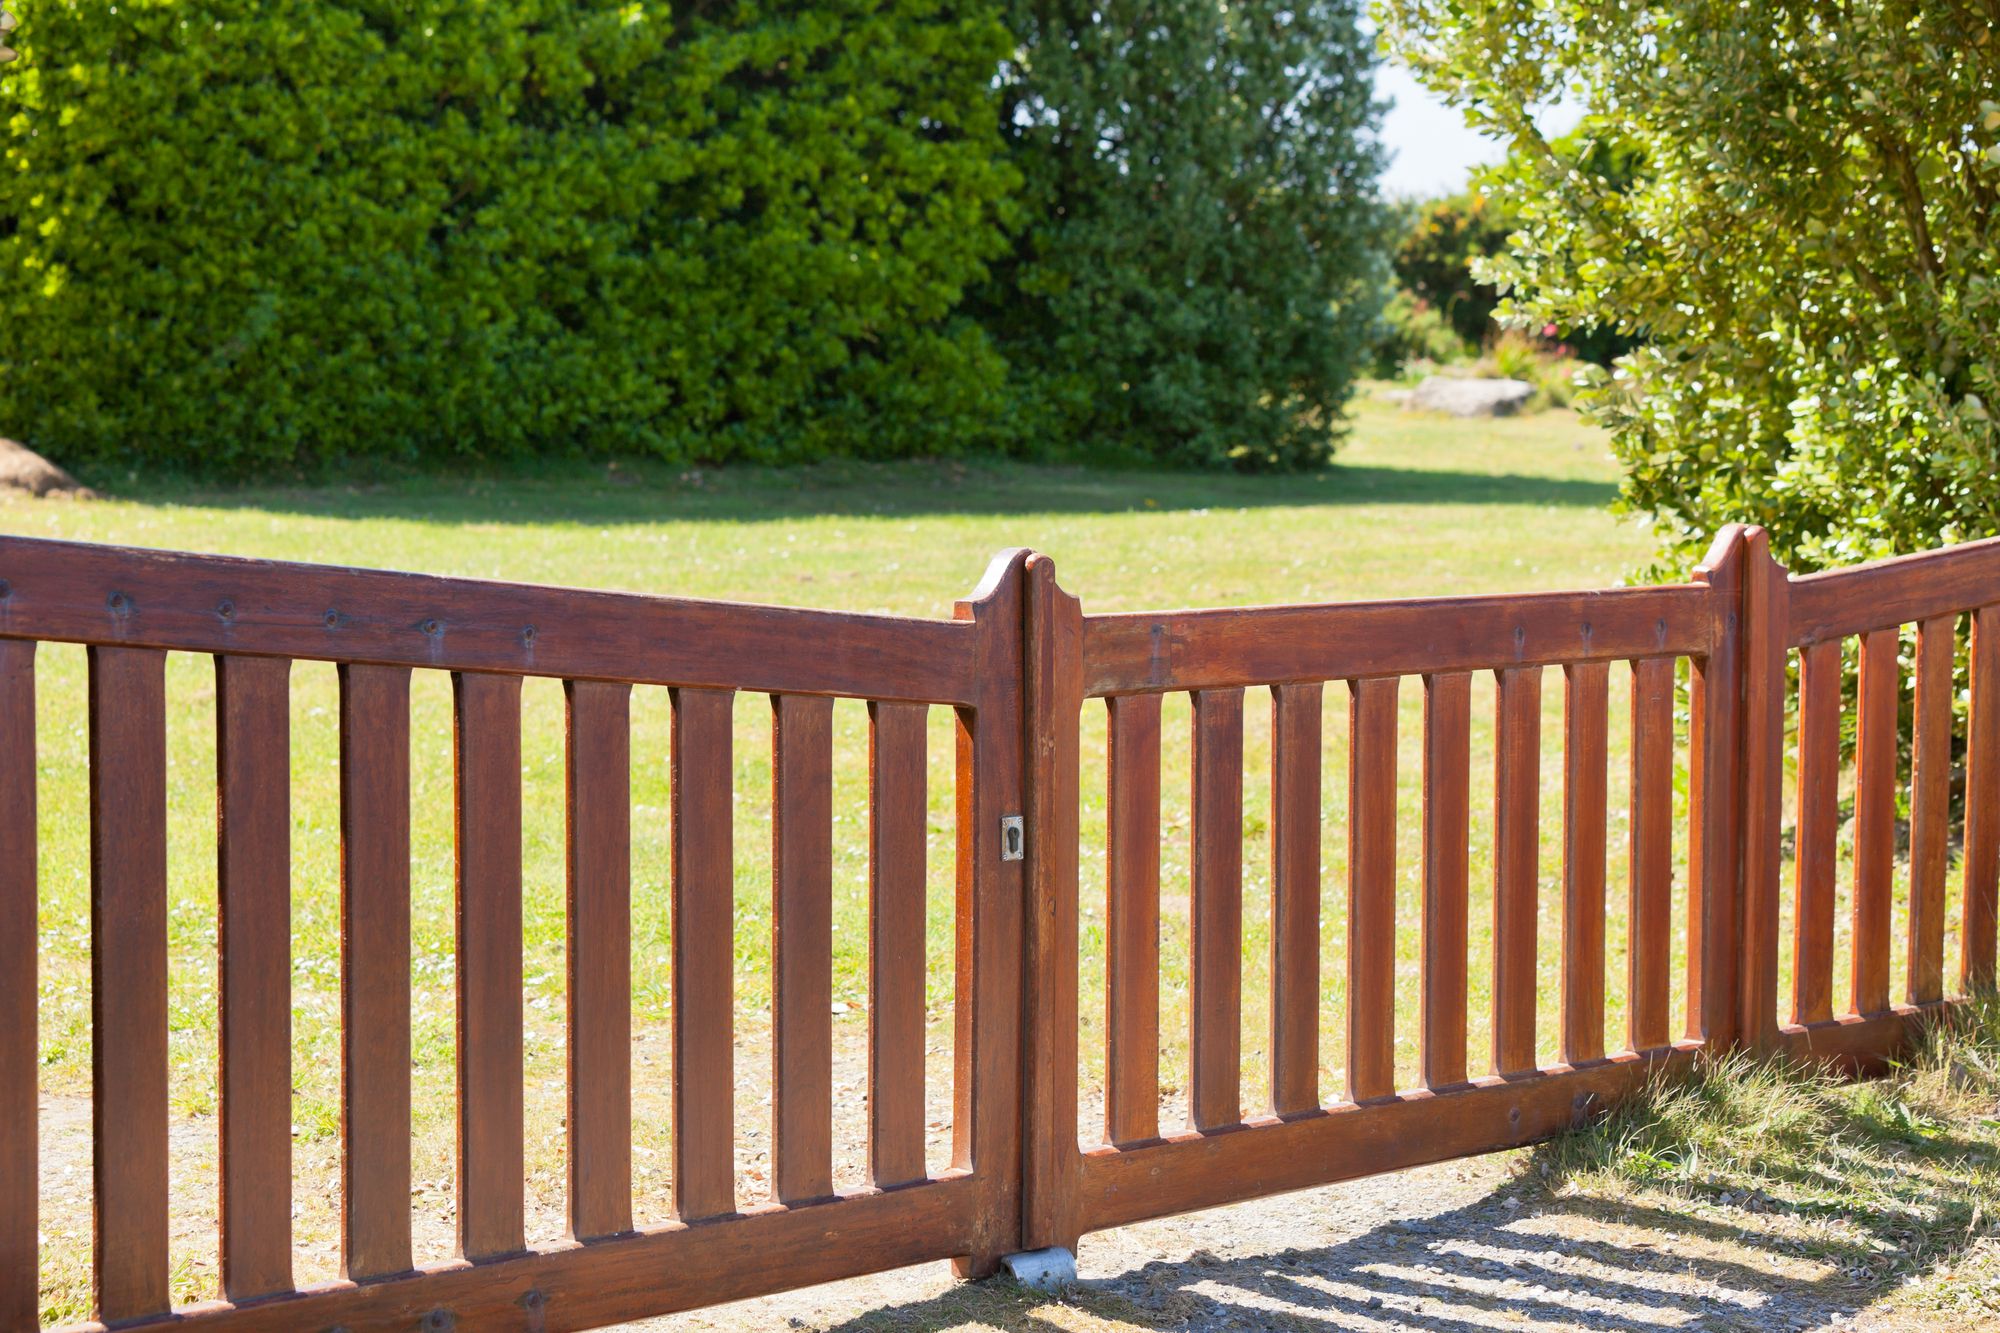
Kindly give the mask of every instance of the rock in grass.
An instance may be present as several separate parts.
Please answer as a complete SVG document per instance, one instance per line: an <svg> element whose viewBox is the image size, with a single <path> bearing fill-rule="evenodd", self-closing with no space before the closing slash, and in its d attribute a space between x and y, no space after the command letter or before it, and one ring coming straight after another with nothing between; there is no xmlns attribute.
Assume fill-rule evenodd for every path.
<svg viewBox="0 0 2000 1333"><path fill-rule="evenodd" d="M95 493L83 486L65 471L34 451L12 440L0 436L0 489L22 492L39 497L55 495L77 498L96 498Z"/></svg>
<svg viewBox="0 0 2000 1333"><path fill-rule="evenodd" d="M1507 416L1519 411L1533 395L1533 386L1523 381L1512 379L1484 379L1432 376L1423 381L1411 396L1407 406L1412 410L1439 412L1462 418Z"/></svg>

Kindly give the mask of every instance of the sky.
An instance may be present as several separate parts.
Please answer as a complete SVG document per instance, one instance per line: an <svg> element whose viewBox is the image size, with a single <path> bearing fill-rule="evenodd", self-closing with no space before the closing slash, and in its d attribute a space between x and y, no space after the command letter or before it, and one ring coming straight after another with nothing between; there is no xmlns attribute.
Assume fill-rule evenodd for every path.
<svg viewBox="0 0 2000 1333"><path fill-rule="evenodd" d="M1461 189L1473 167L1496 163L1505 157L1504 145L1467 127L1460 112L1429 92L1401 65L1386 59L1377 69L1377 95L1394 103L1384 119L1383 138L1393 157L1382 179L1384 192L1391 197L1429 197ZM1575 126L1582 108L1565 103L1537 116L1544 131L1560 134Z"/></svg>

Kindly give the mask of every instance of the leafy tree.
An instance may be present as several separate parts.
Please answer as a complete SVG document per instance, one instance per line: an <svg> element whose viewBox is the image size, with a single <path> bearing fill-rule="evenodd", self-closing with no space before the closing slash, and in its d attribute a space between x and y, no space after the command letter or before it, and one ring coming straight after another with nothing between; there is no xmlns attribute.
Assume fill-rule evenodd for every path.
<svg viewBox="0 0 2000 1333"><path fill-rule="evenodd" d="M1396 251L1393 267L1400 288L1440 313L1459 337L1477 347L1496 332L1492 317L1500 299L1497 288L1474 277L1474 263L1503 252L1515 224L1513 215L1497 197L1482 189L1476 188L1415 205L1411 222Z"/></svg>
<svg viewBox="0 0 2000 1333"><path fill-rule="evenodd" d="M1463 106L1471 122L1510 138L1516 159L1498 186L1521 215L1520 243L1483 269L1510 290L1499 315L1516 323L1599 324L1650 339L1583 401L1612 430L1628 507L1655 515L1670 567L1682 568L1720 522L1739 518L1768 524L1784 557L1802 568L2000 531L2000 439L1989 411L2000 370L2000 294L1993 279L2000 166L2000 7L1990 2L1765 0L1753 5L1707 0L1376 0L1384 33L1426 82ZM1564 150L1537 131L1530 110L1569 90L1588 103L1582 150ZM1593 166L1591 142L1630 144L1647 169L1622 191Z"/></svg>
<svg viewBox="0 0 2000 1333"><path fill-rule="evenodd" d="M1368 334L1385 293L1383 216L1374 185L1380 167L1371 39L1359 30L1359 0L1094 0L1014 0L1008 14L1018 49L1001 70L1003 122L1026 180L1023 231L981 296L982 319L1017 372L1022 429L1030 440L1076 441L1105 452L1191 464L1259 468L1309 467L1331 454L1343 405L1367 355Z"/></svg>

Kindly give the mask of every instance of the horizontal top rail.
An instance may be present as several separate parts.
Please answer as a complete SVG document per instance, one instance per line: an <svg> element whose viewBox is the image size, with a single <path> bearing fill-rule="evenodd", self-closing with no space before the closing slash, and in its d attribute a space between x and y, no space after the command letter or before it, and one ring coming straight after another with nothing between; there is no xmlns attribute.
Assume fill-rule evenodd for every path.
<svg viewBox="0 0 2000 1333"><path fill-rule="evenodd" d="M974 703L974 627L969 623L730 603L0 536L0 637L663 685L958 704Z"/></svg>
<svg viewBox="0 0 2000 1333"><path fill-rule="evenodd" d="M1684 584L1589 591L1410 599L1253 608L1085 616L1083 624L1084 689L1093 696L1442 672L1524 665L1707 654L1714 625L1705 584Z"/></svg>
<svg viewBox="0 0 2000 1333"><path fill-rule="evenodd" d="M1944 615L1969 611L2000 601L2000 538L1991 538L1790 579L1790 643L1799 646Z"/></svg>

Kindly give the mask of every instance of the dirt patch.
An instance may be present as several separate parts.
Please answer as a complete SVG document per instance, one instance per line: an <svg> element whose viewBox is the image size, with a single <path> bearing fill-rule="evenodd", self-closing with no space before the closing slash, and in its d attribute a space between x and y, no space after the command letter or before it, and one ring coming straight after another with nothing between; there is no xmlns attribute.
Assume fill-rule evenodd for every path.
<svg viewBox="0 0 2000 1333"><path fill-rule="evenodd" d="M38 497L58 497L80 499L98 498L95 492L82 485L71 475L36 452L10 439L0 437L0 490L26 494Z"/></svg>

